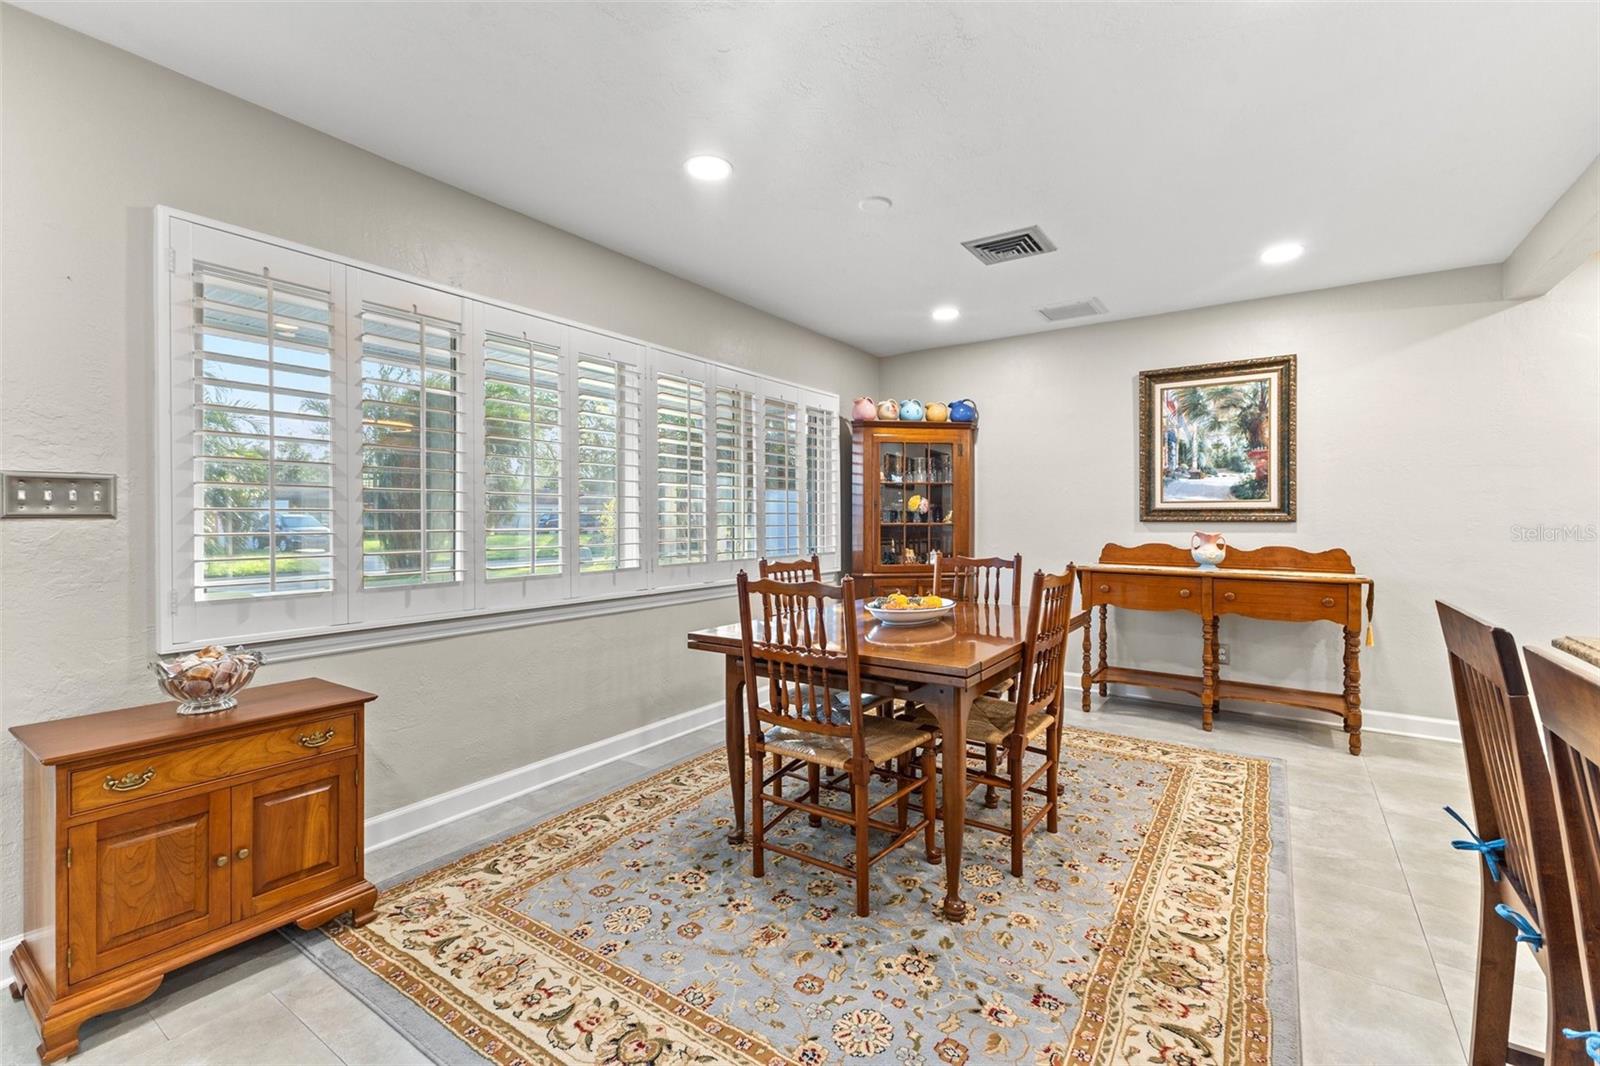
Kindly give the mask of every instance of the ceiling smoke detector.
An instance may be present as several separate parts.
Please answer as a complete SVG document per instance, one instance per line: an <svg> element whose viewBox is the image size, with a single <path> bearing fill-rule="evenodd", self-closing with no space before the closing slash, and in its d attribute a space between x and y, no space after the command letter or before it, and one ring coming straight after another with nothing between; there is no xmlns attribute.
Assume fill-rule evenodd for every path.
<svg viewBox="0 0 1600 1066"><path fill-rule="evenodd" d="M1055 251L1056 247L1043 233L1037 225L984 238L962 242L964 247L983 263L990 265L1032 257Z"/></svg>
<svg viewBox="0 0 1600 1066"><path fill-rule="evenodd" d="M1098 297L1085 300L1036 309L1045 320L1056 322L1104 314L1107 308Z"/></svg>

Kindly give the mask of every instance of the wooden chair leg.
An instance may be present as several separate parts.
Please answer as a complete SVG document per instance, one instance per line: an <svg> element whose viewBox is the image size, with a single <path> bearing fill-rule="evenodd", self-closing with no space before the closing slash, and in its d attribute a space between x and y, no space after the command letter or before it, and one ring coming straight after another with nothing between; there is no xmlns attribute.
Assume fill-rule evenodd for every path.
<svg viewBox="0 0 1600 1066"><path fill-rule="evenodd" d="M780 774L774 781L774 795L781 796L784 794L783 789L783 778ZM776 774L781 770L783 763L783 758L780 754L773 757L773 773Z"/></svg>
<svg viewBox="0 0 1600 1066"><path fill-rule="evenodd" d="M904 778L910 776L910 765L908 755L897 756L893 764L899 777L893 779L893 787L897 789L903 788L905 783ZM899 830L904 831L909 823L909 795L902 795L896 805L896 823Z"/></svg>
<svg viewBox="0 0 1600 1066"><path fill-rule="evenodd" d="M813 804L820 805L820 765L813 763L807 763L808 775L808 788L807 801ZM808 815L808 824L813 827L821 827L822 820L820 815Z"/></svg>
<svg viewBox="0 0 1600 1066"><path fill-rule="evenodd" d="M1476 984L1474 1000L1470 1056L1471 1066L1504 1066L1507 1060L1517 949L1514 928L1494 912L1494 905L1500 901L1498 892L1485 879L1482 890Z"/></svg>
<svg viewBox="0 0 1600 1066"><path fill-rule="evenodd" d="M764 793L763 780L766 761L762 752L753 751L751 758L752 766L752 816L753 878L764 878L764 812L763 799Z"/></svg>
<svg viewBox="0 0 1600 1066"><path fill-rule="evenodd" d="M924 820L925 852L927 860L930 864L938 864L942 857L936 845L935 836L937 809L936 768L936 750L931 743L922 748L922 797Z"/></svg>
<svg viewBox="0 0 1600 1066"><path fill-rule="evenodd" d="M1048 803L1046 823L1047 832L1054 834L1058 832L1059 822L1059 799L1060 795L1059 768L1061 729L1058 710L1058 720L1049 729L1046 746L1049 768L1046 775Z"/></svg>
<svg viewBox="0 0 1600 1066"><path fill-rule="evenodd" d="M868 817L869 804L868 785L873 769L872 764L864 762L851 764L852 813L854 818L855 844L855 866L856 912L859 917L868 917L870 912L869 896L870 886L870 874L869 861L870 845Z"/></svg>
<svg viewBox="0 0 1600 1066"><path fill-rule="evenodd" d="M1013 736L1008 743L1007 761L1010 784L1010 808L1012 876L1019 878L1023 877L1024 813L1024 782L1022 749L1027 744L1024 738Z"/></svg>
<svg viewBox="0 0 1600 1066"><path fill-rule="evenodd" d="M985 772L990 776L994 776L997 768L997 747L992 744L985 744ZM991 785L985 785L984 808L992 809L998 807L998 797L996 789Z"/></svg>

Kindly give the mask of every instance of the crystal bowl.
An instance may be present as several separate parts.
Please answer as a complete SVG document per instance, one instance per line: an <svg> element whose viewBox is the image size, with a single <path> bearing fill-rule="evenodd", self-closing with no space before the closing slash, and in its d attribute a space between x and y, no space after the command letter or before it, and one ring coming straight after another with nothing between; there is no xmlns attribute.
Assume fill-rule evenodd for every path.
<svg viewBox="0 0 1600 1066"><path fill-rule="evenodd" d="M263 658L261 652L238 647L209 646L198 651L175 658L152 662L151 667L163 692L180 702L176 712L182 715L208 714L237 706L236 694L251 681Z"/></svg>

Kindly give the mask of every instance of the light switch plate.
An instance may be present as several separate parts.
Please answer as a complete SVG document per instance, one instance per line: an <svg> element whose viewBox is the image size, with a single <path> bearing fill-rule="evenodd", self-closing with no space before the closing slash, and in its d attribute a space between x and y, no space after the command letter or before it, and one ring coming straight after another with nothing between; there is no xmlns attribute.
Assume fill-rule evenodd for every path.
<svg viewBox="0 0 1600 1066"><path fill-rule="evenodd" d="M116 475L77 473L5 472L0 478L0 518L114 518L116 514Z"/></svg>

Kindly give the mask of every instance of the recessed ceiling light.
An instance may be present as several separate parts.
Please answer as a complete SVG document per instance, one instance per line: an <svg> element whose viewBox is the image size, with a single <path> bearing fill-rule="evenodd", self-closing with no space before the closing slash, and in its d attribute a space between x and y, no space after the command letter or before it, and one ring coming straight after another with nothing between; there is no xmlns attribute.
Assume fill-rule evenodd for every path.
<svg viewBox="0 0 1600 1066"><path fill-rule="evenodd" d="M713 182L723 181L730 176L732 169L731 164L721 157L709 155L700 155L689 158L684 164L684 169L690 176L698 180Z"/></svg>
<svg viewBox="0 0 1600 1066"><path fill-rule="evenodd" d="M887 212L894 206L890 198L883 196L869 196L859 201L858 209L865 213L874 214L879 214Z"/></svg>
<svg viewBox="0 0 1600 1066"><path fill-rule="evenodd" d="M937 322L946 322L953 321L959 318L960 312L958 308L952 305L943 305L933 309L931 313L932 319Z"/></svg>
<svg viewBox="0 0 1600 1066"><path fill-rule="evenodd" d="M1263 250L1260 256L1260 261L1265 264L1274 265L1290 262L1300 257L1304 251L1304 246L1297 242L1286 242L1270 246Z"/></svg>

